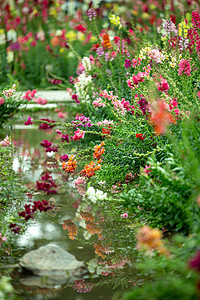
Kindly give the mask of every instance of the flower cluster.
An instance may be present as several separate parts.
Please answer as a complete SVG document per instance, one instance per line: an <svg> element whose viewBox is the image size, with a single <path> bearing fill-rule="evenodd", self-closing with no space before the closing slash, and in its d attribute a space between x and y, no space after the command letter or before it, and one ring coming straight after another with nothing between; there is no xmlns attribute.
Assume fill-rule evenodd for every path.
<svg viewBox="0 0 200 300"><path fill-rule="evenodd" d="M79 129L75 132L73 137L71 138L75 141L79 141L80 139L84 139L85 131L83 131L78 128Z"/></svg>
<svg viewBox="0 0 200 300"><path fill-rule="evenodd" d="M24 124L25 125L32 125L33 124L32 119L30 116L28 119Z"/></svg>
<svg viewBox="0 0 200 300"><path fill-rule="evenodd" d="M95 162L92 161L88 164L87 164L81 172L82 175L89 178L95 175L95 172L100 169L100 165L96 165Z"/></svg>
<svg viewBox="0 0 200 300"><path fill-rule="evenodd" d="M22 98L29 101L33 100L33 98L34 98L37 91L38 90L33 89L35 90L30 91L32 90L28 90L27 93L26 91Z"/></svg>
<svg viewBox="0 0 200 300"><path fill-rule="evenodd" d="M145 138L145 135L137 133L136 134L136 138L139 138L142 142Z"/></svg>
<svg viewBox="0 0 200 300"><path fill-rule="evenodd" d="M77 164L76 160L75 160L73 155L72 154L67 162L63 161L62 166L62 168L65 172L70 173L74 173L76 169L77 165Z"/></svg>
<svg viewBox="0 0 200 300"><path fill-rule="evenodd" d="M133 75L129 80L128 78L127 83L129 87L129 88L134 89L136 87L138 87L139 83L144 82L145 78L145 77L149 77L149 75L151 68L149 64L144 72L140 72L136 75Z"/></svg>
<svg viewBox="0 0 200 300"><path fill-rule="evenodd" d="M93 126L93 125L90 119L88 118L90 117L80 116L76 116L75 119L75 121L71 121L72 125L73 123L74 128L82 126L85 127L89 127Z"/></svg>
<svg viewBox="0 0 200 300"><path fill-rule="evenodd" d="M100 145L96 145L94 148L94 150L95 150L93 154L93 158L98 160L97 163L100 163L101 161L101 157L105 151L105 148L103 146L106 144L103 142L102 141Z"/></svg>
<svg viewBox="0 0 200 300"><path fill-rule="evenodd" d="M11 143L11 138L7 136L3 139L5 140L0 141L0 147L6 147L10 145Z"/></svg>
<svg viewBox="0 0 200 300"><path fill-rule="evenodd" d="M110 22L119 28L122 28L122 25L120 21L120 17L118 16L113 15L115 14L111 14L109 17Z"/></svg>
<svg viewBox="0 0 200 300"><path fill-rule="evenodd" d="M102 98L100 97L98 98L97 99L93 101L92 106L93 104L94 108L101 107L106 107L106 104L102 102Z"/></svg>
<svg viewBox="0 0 200 300"><path fill-rule="evenodd" d="M140 229L137 235L137 241L138 241L137 245L138 249L142 249L143 248L149 250L156 250L161 254L169 254L166 248L165 248L161 239L162 239L162 234L160 230L156 229L152 229L148 226L146 225Z"/></svg>
<svg viewBox="0 0 200 300"><path fill-rule="evenodd" d="M191 71L190 60L185 59L181 59L180 63L179 64L180 69L179 67L178 71L178 75L182 75L183 73L187 75L187 76L191 76L191 72L190 74Z"/></svg>
<svg viewBox="0 0 200 300"><path fill-rule="evenodd" d="M89 187L87 190L86 194L90 200L94 203L95 203L99 200L102 201L100 200L105 200L107 197L107 193L103 193L103 191L96 189L96 191L93 187Z"/></svg>
<svg viewBox="0 0 200 300"><path fill-rule="evenodd" d="M54 125L55 121L54 120L46 119L44 119L44 118L39 120L44 121L44 123L42 123L39 125L39 129L48 130L49 129L53 129L51 128L55 127L55 123Z"/></svg>

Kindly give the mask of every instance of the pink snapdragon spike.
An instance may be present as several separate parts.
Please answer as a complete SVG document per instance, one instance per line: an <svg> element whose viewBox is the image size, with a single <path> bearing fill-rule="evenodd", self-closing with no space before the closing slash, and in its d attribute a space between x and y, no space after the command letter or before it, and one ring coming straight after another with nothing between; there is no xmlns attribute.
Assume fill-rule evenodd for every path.
<svg viewBox="0 0 200 300"><path fill-rule="evenodd" d="M3 141L0 142L0 146L2 147L6 147L10 145L11 143L11 138L7 136L6 136Z"/></svg>
<svg viewBox="0 0 200 300"><path fill-rule="evenodd" d="M160 77L160 82L158 83L156 83L156 85L158 89L158 91L165 92L169 90L169 84L168 84L166 79L164 79L161 75Z"/></svg>
<svg viewBox="0 0 200 300"><path fill-rule="evenodd" d="M198 91L198 96L200 101L200 91Z"/></svg>
<svg viewBox="0 0 200 300"><path fill-rule="evenodd" d="M76 141L84 138L85 132L80 130L78 127L78 130L75 132L73 137L71 138L75 141Z"/></svg>
<svg viewBox="0 0 200 300"><path fill-rule="evenodd" d="M28 90L27 93L26 91L23 97L21 98L29 101L31 101L33 99L37 91L38 90L33 89L35 90L30 91L32 90Z"/></svg>
<svg viewBox="0 0 200 300"><path fill-rule="evenodd" d="M191 71L190 60L185 59L181 59L180 63L179 64L180 69L179 67L178 71L178 75L182 75L183 73L187 75L187 76L191 76L191 72L190 74Z"/></svg>
<svg viewBox="0 0 200 300"><path fill-rule="evenodd" d="M102 98L100 97L98 98L97 99L93 101L92 106L93 104L94 108L101 107L106 107L106 104L102 102Z"/></svg>
<svg viewBox="0 0 200 300"><path fill-rule="evenodd" d="M124 218L128 218L128 213L124 213L120 215L122 216L120 217Z"/></svg>
<svg viewBox="0 0 200 300"><path fill-rule="evenodd" d="M33 124L32 119L30 116L28 119L24 124L25 125L32 125Z"/></svg>

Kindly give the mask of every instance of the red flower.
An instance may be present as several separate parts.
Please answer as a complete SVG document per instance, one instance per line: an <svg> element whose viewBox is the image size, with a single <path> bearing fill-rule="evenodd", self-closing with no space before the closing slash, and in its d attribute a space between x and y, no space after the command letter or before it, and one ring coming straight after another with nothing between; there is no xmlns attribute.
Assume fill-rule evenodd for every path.
<svg viewBox="0 0 200 300"><path fill-rule="evenodd" d="M78 24L80 25L77 25L74 29L83 33L86 31L86 27L82 26L84 25Z"/></svg>

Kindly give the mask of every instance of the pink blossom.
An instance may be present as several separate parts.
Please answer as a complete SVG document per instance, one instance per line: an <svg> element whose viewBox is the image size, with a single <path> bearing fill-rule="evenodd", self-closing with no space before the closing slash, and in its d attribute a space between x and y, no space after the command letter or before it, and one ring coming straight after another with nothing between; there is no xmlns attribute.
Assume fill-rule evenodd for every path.
<svg viewBox="0 0 200 300"><path fill-rule="evenodd" d="M158 86L158 91L165 92L168 90L169 90L169 84L168 84L166 79L164 79L161 75L160 78L160 82L158 83L156 83L157 88Z"/></svg>
<svg viewBox="0 0 200 300"><path fill-rule="evenodd" d="M73 137L71 138L75 141L76 141L84 138L85 132L80 130L78 127L78 130L75 132Z"/></svg>
<svg viewBox="0 0 200 300"><path fill-rule="evenodd" d="M178 75L182 75L184 72L187 76L191 76L190 72L191 72L190 60L185 59L181 59L180 63L179 64L180 69L179 67L178 71Z"/></svg>
<svg viewBox="0 0 200 300"><path fill-rule="evenodd" d="M137 59L133 59L132 62L132 67L135 68L135 67L140 65L141 63L141 59L139 58Z"/></svg>
<svg viewBox="0 0 200 300"><path fill-rule="evenodd" d="M152 50L148 52L148 56L157 63L161 63L165 58L163 54L157 49L152 49Z"/></svg>
<svg viewBox="0 0 200 300"><path fill-rule="evenodd" d="M122 216L120 217L124 218L128 218L128 213L124 213L120 215Z"/></svg>
<svg viewBox="0 0 200 300"><path fill-rule="evenodd" d="M106 105L102 102L102 98L98 97L100 98L98 98L95 100L94 100L92 104L95 108L100 107L106 107Z"/></svg>
<svg viewBox="0 0 200 300"><path fill-rule="evenodd" d="M11 140L10 137L6 136L3 141L0 142L0 146L2 147L6 147L10 145L11 144Z"/></svg>
<svg viewBox="0 0 200 300"><path fill-rule="evenodd" d="M99 126L105 126L114 125L113 120L112 121L110 120L105 120L107 119L100 121L96 124Z"/></svg>
<svg viewBox="0 0 200 300"><path fill-rule="evenodd" d="M32 90L28 90L27 93L26 91L23 97L21 98L29 101L33 99L37 91L34 89L35 90L30 91Z"/></svg>
<svg viewBox="0 0 200 300"><path fill-rule="evenodd" d="M198 96L200 100L200 91L198 91Z"/></svg>
<svg viewBox="0 0 200 300"><path fill-rule="evenodd" d="M61 110L59 113L58 111L58 116L59 118L63 118L64 119L66 117L67 113L63 113Z"/></svg>
<svg viewBox="0 0 200 300"><path fill-rule="evenodd" d="M0 97L0 105L2 105L5 101L6 100L2 97Z"/></svg>
<svg viewBox="0 0 200 300"><path fill-rule="evenodd" d="M36 103L42 105L48 104L47 103L47 99L43 99L45 98L37 97L39 98L33 98L32 100Z"/></svg>
<svg viewBox="0 0 200 300"><path fill-rule="evenodd" d="M9 90L4 90L3 93L7 98L8 96L8 98L12 96L14 92L14 89L7 89Z"/></svg>

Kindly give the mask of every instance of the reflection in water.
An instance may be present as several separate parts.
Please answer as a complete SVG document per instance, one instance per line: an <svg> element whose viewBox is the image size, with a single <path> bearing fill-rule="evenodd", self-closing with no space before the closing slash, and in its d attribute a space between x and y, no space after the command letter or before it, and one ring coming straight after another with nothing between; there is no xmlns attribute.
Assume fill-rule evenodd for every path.
<svg viewBox="0 0 200 300"><path fill-rule="evenodd" d="M26 231L27 232L23 235L19 237L18 241L18 245L22 247L30 247L30 248L34 247L36 239L37 240L46 240L50 241L55 240L59 240L62 236L62 235L61 231L58 231L58 228L54 225L47 222L42 223L38 222L37 223L30 225Z"/></svg>
<svg viewBox="0 0 200 300"><path fill-rule="evenodd" d="M39 299L78 300L90 300L99 299L110 300L112 296L115 292L114 288L121 290L120 283L127 285L130 280L129 273L133 271L126 272L128 267L130 269L130 259L122 255L120 250L126 247L125 242L130 232L130 228L122 227L109 210L109 217L106 216L99 207L87 198L80 199L78 194L74 190L73 176L62 171L61 163L59 159L63 153L46 153L44 149L40 146L40 141L45 140L48 133L48 139L53 143L58 136L51 131L41 131L27 128L27 130L16 130L14 136L16 143L17 156L15 157L13 167L16 172L22 172L26 177L26 184L29 189L27 194L30 198L29 201L38 201L47 200L54 206L54 210L41 213L37 212L37 221L29 220L28 227L24 235L19 236L18 241L19 247L24 247L28 250L37 248L50 242L58 245L72 253L79 261L86 261L90 275L85 276L80 280L62 285L55 285L50 289L41 285L36 288L32 280L32 287L30 287L30 278L25 277L20 279L20 287L19 294L23 295L25 300ZM81 189L85 189L85 183L79 179L75 184ZM47 192L55 189L56 193L53 198ZM24 290L28 291L28 297L24 296ZM42 186L46 184L51 184L48 187ZM132 244L129 249L132 253ZM17 279L22 275L18 274Z"/></svg>

